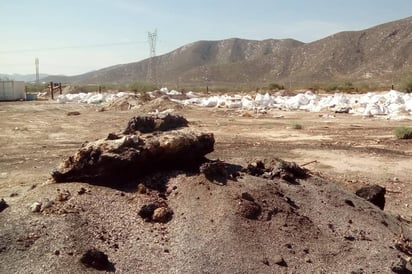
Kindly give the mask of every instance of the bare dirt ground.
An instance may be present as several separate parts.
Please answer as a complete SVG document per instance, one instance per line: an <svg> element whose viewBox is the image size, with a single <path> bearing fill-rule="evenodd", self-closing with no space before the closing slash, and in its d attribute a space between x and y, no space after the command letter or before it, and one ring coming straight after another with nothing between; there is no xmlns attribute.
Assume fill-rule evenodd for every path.
<svg viewBox="0 0 412 274"><path fill-rule="evenodd" d="M272 111L262 114L224 109L177 108L176 112L185 116L193 128L205 132L213 132L216 140L215 149L208 157L243 166L252 161L278 158L304 165L318 179L302 183L303 190L288 185L270 186L264 179L254 179L246 176L238 183L228 183L225 190L220 186L209 182L199 175L173 175L167 187L176 186L168 200L175 212L173 220L167 224L146 224L135 216L140 206L158 194L152 191L142 198L133 192L112 189L82 183L56 184L51 181L50 173L61 161L74 154L84 142L106 137L108 133L122 131L131 117L160 107L156 106L124 111L112 110L100 112L101 107L75 104L59 104L49 101L29 102L0 102L0 196L10 206L0 213L0 273L74 273L94 271L79 264L78 259L90 243L99 242L92 245L105 251L114 265L109 271L120 273L373 273L391 273L390 265L400 254L387 244L394 241L399 233L399 223L394 216L401 216L406 235L410 228L412 197L412 140L396 140L392 130L399 126L409 126L411 121L390 121L380 118L366 118L344 114L325 115L321 117L319 113ZM270 194L282 193L299 204L299 213L290 203L276 204L293 219L292 223L300 227L298 235L290 225L277 230L278 238L269 241L277 222L253 225L253 221L241 222L231 215L242 201L237 196L245 190L252 193L256 199L272 205L278 203ZM377 184L387 188L385 209L382 213L351 194L360 187L370 184ZM55 206L49 213L32 213L29 208L32 203L46 198L53 199L60 191L70 191L72 198ZM339 200L340 195L354 201L359 210L350 211ZM272 261L274 254L281 254L288 265ZM350 230L348 223L359 219L359 228ZM384 224L383 228L374 227L373 218ZM86 189L86 195L76 195L80 188ZM339 225L330 221L340 215ZM340 243L334 236L350 240ZM308 193L306 198L295 196L303 192ZM314 185L321 185L325 190L314 189ZM300 124L303 129L294 129L294 124ZM76 110L80 115L66 115ZM317 210L308 210L311 205Z"/></svg>

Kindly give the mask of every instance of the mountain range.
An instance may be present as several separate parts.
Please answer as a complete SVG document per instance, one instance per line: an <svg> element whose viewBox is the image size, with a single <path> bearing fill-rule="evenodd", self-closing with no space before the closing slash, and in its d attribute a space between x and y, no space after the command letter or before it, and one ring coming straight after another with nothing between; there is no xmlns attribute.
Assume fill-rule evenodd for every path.
<svg viewBox="0 0 412 274"><path fill-rule="evenodd" d="M278 83L286 85L304 85L316 83L324 83L336 81L371 82L389 82L406 74L412 72L412 16L404 19L383 24L365 30L341 32L310 43L305 43L291 39L271 39L260 41L235 38L217 41L199 41L185 45L169 53L133 63L117 65L71 77L53 76L46 77L44 81L55 81L88 84L102 84L106 83L123 84L151 79L162 85L190 86L207 85L252 85L268 83ZM154 73L148 76L150 68Z"/></svg>
<svg viewBox="0 0 412 274"><path fill-rule="evenodd" d="M36 79L36 75L34 74L1 74L0 72L0 79L9 80L21 81L30 82L34 82ZM47 74L41 74L40 72L39 77L40 79L50 76Z"/></svg>

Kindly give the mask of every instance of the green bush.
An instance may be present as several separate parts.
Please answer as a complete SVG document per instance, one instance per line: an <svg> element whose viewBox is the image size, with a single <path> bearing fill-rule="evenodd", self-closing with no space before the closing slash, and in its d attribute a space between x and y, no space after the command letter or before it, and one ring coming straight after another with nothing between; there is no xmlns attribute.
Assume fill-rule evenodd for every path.
<svg viewBox="0 0 412 274"><path fill-rule="evenodd" d="M128 85L128 89L136 93L144 93L149 91L153 91L157 89L153 84L143 82L135 81L137 82L133 82Z"/></svg>
<svg viewBox="0 0 412 274"><path fill-rule="evenodd" d="M399 139L412 139L412 128L410 127L397 127L394 132L396 137Z"/></svg>
<svg viewBox="0 0 412 274"><path fill-rule="evenodd" d="M402 90L408 93L412 93L412 76L409 77L403 80L402 84L401 85L401 90Z"/></svg>
<svg viewBox="0 0 412 274"><path fill-rule="evenodd" d="M99 86L97 85L75 85L70 93L85 93L98 92L99 88Z"/></svg>
<svg viewBox="0 0 412 274"><path fill-rule="evenodd" d="M271 83L268 85L268 89L271 90L283 90L284 88L284 86L276 83Z"/></svg>
<svg viewBox="0 0 412 274"><path fill-rule="evenodd" d="M26 88L27 92L32 93L43 92L48 87L47 84L38 84L30 83L26 83Z"/></svg>
<svg viewBox="0 0 412 274"><path fill-rule="evenodd" d="M303 129L303 126L300 124L297 123L293 124L291 128L294 129L299 130Z"/></svg>
<svg viewBox="0 0 412 274"><path fill-rule="evenodd" d="M327 91L338 91L345 92L356 91L357 89L351 82L347 81L348 82L340 83L333 83L326 86L325 89Z"/></svg>

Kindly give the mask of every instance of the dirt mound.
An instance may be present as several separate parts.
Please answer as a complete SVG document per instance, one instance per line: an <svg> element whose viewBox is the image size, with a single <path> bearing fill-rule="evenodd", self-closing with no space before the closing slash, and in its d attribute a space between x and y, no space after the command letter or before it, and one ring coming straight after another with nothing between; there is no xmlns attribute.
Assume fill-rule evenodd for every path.
<svg viewBox="0 0 412 274"><path fill-rule="evenodd" d="M168 113L164 114L161 113L157 114L142 116L137 116L130 119L126 128L124 132L126 134L134 133L138 131L142 133L149 133L157 131L167 131L184 127L188 127L188 121L182 116L177 115L173 115Z"/></svg>
<svg viewBox="0 0 412 274"><path fill-rule="evenodd" d="M7 208L0 215L3 225L0 234L0 245L1 272L41 272L45 270L52 272L83 272L86 268L78 261L91 249L99 250L109 258L116 273L280 273L284 271L292 273L334 273L389 273L394 269L409 270L409 264L399 260L407 260L410 247L410 233L401 222L356 195L342 191L332 184L313 177L301 180L299 185L290 184L278 178L271 180L242 173L237 181L229 180L226 185L214 184L202 174L182 174L169 173L165 192L148 188L145 193L125 192L110 188L75 183L71 184L49 184L35 189L26 197L27 201L54 196L57 191L71 194L68 198L58 201L40 213L35 213L16 207ZM41 263L27 262L25 254L41 259Z"/></svg>
<svg viewBox="0 0 412 274"><path fill-rule="evenodd" d="M108 138L85 144L75 155L70 157L60 165L58 169L52 172L52 177L56 182L79 181L113 183L121 184L121 180L128 180L140 177L154 170L162 170L176 168L180 168L187 169L203 161L205 155L213 151L214 141L213 134L197 133L189 129L169 131L160 135L110 134Z"/></svg>
<svg viewBox="0 0 412 274"><path fill-rule="evenodd" d="M123 111L132 109L137 108L141 106L142 102L140 98L138 96L134 95L124 95L126 96L119 97L112 101L101 109L102 111L113 110L119 110Z"/></svg>
<svg viewBox="0 0 412 274"><path fill-rule="evenodd" d="M77 154L67 161L55 179L75 182L68 184L47 183L34 188L18 201L0 212L0 273L70 273L95 272L99 269L121 273L392 273L410 273L411 267L409 262L412 252L410 224L392 216L357 195L341 190L331 181L325 181L295 163L275 159L271 161L259 161L243 166L218 160L202 161L195 163L199 170L181 171L180 166L195 162L192 156L201 157L213 149L213 135L199 135L186 128L169 132L144 134L109 134L108 138L84 145ZM142 171L145 176L133 178L131 187L118 187L125 175ZM103 180L110 176L113 182L107 186L91 185L77 181ZM29 205L39 205L39 210L32 211ZM166 170L160 167L169 166Z"/></svg>
<svg viewBox="0 0 412 274"><path fill-rule="evenodd" d="M156 112L160 112L168 110L180 110L184 107L180 104L172 101L166 96L162 96L143 103L142 104L138 109L139 111L143 113Z"/></svg>

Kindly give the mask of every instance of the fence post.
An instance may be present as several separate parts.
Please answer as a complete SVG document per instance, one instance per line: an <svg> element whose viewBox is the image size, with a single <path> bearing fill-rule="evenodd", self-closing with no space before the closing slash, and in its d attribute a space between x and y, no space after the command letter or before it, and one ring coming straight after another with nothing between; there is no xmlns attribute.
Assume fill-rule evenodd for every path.
<svg viewBox="0 0 412 274"><path fill-rule="evenodd" d="M53 82L50 82L50 91L52 100L54 100L54 96L53 91L54 89Z"/></svg>

